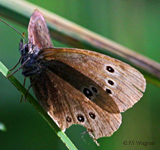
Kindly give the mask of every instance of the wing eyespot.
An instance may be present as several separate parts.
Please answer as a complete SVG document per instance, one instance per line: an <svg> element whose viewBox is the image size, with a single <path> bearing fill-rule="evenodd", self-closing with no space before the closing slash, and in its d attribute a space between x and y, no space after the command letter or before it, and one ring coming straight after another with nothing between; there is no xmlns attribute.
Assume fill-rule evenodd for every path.
<svg viewBox="0 0 160 150"><path fill-rule="evenodd" d="M94 93L98 93L98 91L96 87L91 87L91 89Z"/></svg>
<svg viewBox="0 0 160 150"><path fill-rule="evenodd" d="M110 66L106 66L106 70L111 73L114 73L115 70Z"/></svg>
<svg viewBox="0 0 160 150"><path fill-rule="evenodd" d="M86 88L83 89L83 93L87 98L91 99L91 98L93 95L92 91L90 89Z"/></svg>
<svg viewBox="0 0 160 150"><path fill-rule="evenodd" d="M112 91L110 89L106 89L106 91L108 94L112 94Z"/></svg>
<svg viewBox="0 0 160 150"><path fill-rule="evenodd" d="M93 119L97 118L96 117L96 116L93 112L89 112L89 116Z"/></svg>
<svg viewBox="0 0 160 150"><path fill-rule="evenodd" d="M108 82L110 85L114 85L114 82L112 80L108 80Z"/></svg>
<svg viewBox="0 0 160 150"><path fill-rule="evenodd" d="M71 117L67 116L66 119L67 122L71 122L72 121Z"/></svg>
<svg viewBox="0 0 160 150"><path fill-rule="evenodd" d="M79 122L84 122L85 120L84 116L80 114L76 116L78 117L77 118Z"/></svg>

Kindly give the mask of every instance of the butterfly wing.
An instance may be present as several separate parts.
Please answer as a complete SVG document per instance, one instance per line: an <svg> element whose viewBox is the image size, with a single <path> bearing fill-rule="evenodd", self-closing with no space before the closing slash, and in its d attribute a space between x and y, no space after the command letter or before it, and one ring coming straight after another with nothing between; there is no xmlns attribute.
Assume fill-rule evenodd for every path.
<svg viewBox="0 0 160 150"><path fill-rule="evenodd" d="M96 139L104 136L110 136L118 129L121 123L121 112L131 107L142 97L142 93L145 89L145 80L142 74L130 66L122 62L104 55L86 50L61 48L46 48L49 47L53 47L44 18L39 11L36 10L31 17L28 29L29 35L29 47L36 46L41 49L38 58L45 67L45 71L37 76L31 77L32 86L36 96L42 106L63 131L64 130L73 124L80 124L86 127L89 133L92 133Z"/></svg>
<svg viewBox="0 0 160 150"><path fill-rule="evenodd" d="M105 55L90 51L78 49L62 48L54 48L52 49L46 49L42 52L40 57L43 57L43 59L48 61L55 60L62 62L73 68L89 78L93 81L105 91L106 91L105 95L109 95L109 98L112 98L117 105L120 112L122 112L131 107L142 97L144 90L145 92L146 82L142 74L138 71L132 67L127 64L115 59ZM99 100L95 99L94 102L98 105L103 108L99 103ZM110 111L109 109L106 111ZM100 100L103 101L103 99Z"/></svg>
<svg viewBox="0 0 160 150"><path fill-rule="evenodd" d="M73 124L80 124L86 127L89 133L93 133L93 134L96 139L104 136L108 136L112 135L114 131L118 129L121 123L121 116L120 112L124 111L129 108L133 106L143 95L141 91L145 91L145 80L142 74L135 69L128 65L122 62L102 54L85 50L78 49L62 48L53 48L51 49L43 49L40 54L38 59L43 61L46 68L46 70L38 77L38 81L33 86L36 95L38 99L44 108L53 119L59 126L63 130L64 130Z"/></svg>
<svg viewBox="0 0 160 150"><path fill-rule="evenodd" d="M33 44L35 46L36 46L40 49L44 48L53 47L53 45L50 38L49 31L47 27L46 23L43 16L42 15L38 10L35 10L30 19L29 25L28 28L28 44L30 49L32 49Z"/></svg>

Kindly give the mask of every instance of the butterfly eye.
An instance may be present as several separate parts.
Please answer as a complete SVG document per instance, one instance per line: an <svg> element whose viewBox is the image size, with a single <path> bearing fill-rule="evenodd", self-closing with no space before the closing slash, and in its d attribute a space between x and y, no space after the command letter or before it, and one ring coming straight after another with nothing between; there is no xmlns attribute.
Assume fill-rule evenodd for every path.
<svg viewBox="0 0 160 150"><path fill-rule="evenodd" d="M93 112L89 112L89 116L93 119L95 119L96 116L95 115Z"/></svg>
<svg viewBox="0 0 160 150"><path fill-rule="evenodd" d="M26 44L21 47L20 48L21 55L25 55L29 52L28 47L28 45Z"/></svg>
<svg viewBox="0 0 160 150"><path fill-rule="evenodd" d="M79 122L84 122L84 118L82 114L81 116L80 113L77 117L77 118Z"/></svg>
<svg viewBox="0 0 160 150"><path fill-rule="evenodd" d="M25 50L24 48L26 54L27 52L28 54L28 46L25 46Z"/></svg>
<svg viewBox="0 0 160 150"><path fill-rule="evenodd" d="M112 73L114 72L114 69L110 66L106 66L106 70Z"/></svg>

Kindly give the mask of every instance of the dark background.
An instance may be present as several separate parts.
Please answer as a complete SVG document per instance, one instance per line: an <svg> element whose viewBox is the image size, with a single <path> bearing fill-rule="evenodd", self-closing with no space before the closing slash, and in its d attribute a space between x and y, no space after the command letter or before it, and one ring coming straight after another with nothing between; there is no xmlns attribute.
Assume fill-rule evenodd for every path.
<svg viewBox="0 0 160 150"><path fill-rule="evenodd" d="M160 5L160 1L139 0L132 1L124 0L120 1L110 0L104 0L98 1L94 0L90 1L78 0L47 0L43 1L35 0L28 0L35 4L59 15L84 27L101 35L132 49L156 61L160 62ZM119 130L110 137L102 138L98 140L101 146L97 147L96 145L88 135L80 135L86 130L81 126L75 125L67 129L66 133L79 150L86 150L90 149L95 150L99 149L102 150L110 149L115 150L120 150L137 149L144 150L160 149L160 89L152 84L147 83L147 88L142 99L132 108L121 114L123 117L123 122ZM29 150L27 149L41 150L45 149L50 150L56 149L65 150L67 149L60 139L56 135L45 121L31 105L29 102L24 102L20 103L20 94L17 90L4 76L0 74L0 121L4 123L7 128L7 132L0 131L0 150L14 150L12 149L20 150ZM11 29L4 24L0 22L0 59L8 68L12 68L17 62L20 56L18 49L19 42L21 37ZM6 21L17 29L22 33L27 33L27 28L23 28L7 20ZM155 142L155 144L146 146L136 144L136 141L149 142ZM52 41L56 47L69 47L67 46L55 41ZM14 75L22 82L24 81L20 71ZM124 145L123 141L135 141L134 145Z"/></svg>

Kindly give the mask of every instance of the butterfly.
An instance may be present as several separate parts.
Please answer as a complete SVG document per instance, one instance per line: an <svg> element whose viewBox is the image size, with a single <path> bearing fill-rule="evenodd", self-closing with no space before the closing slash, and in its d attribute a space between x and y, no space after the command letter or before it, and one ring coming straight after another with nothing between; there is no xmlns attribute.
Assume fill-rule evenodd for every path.
<svg viewBox="0 0 160 150"><path fill-rule="evenodd" d="M30 19L28 30L28 43L23 44L23 41L20 42L20 50L22 58L21 65L22 63L23 69L22 74L30 79L33 90L39 102L49 115L64 132L67 128L74 124L79 124L87 128L88 133L96 139L106 136L110 136L120 127L122 120L121 112L123 112L134 105L142 96L146 86L146 80L140 72L129 65L121 61L99 53L87 50L74 48L57 48L53 46L45 20L41 13L37 10L35 10Z"/></svg>

